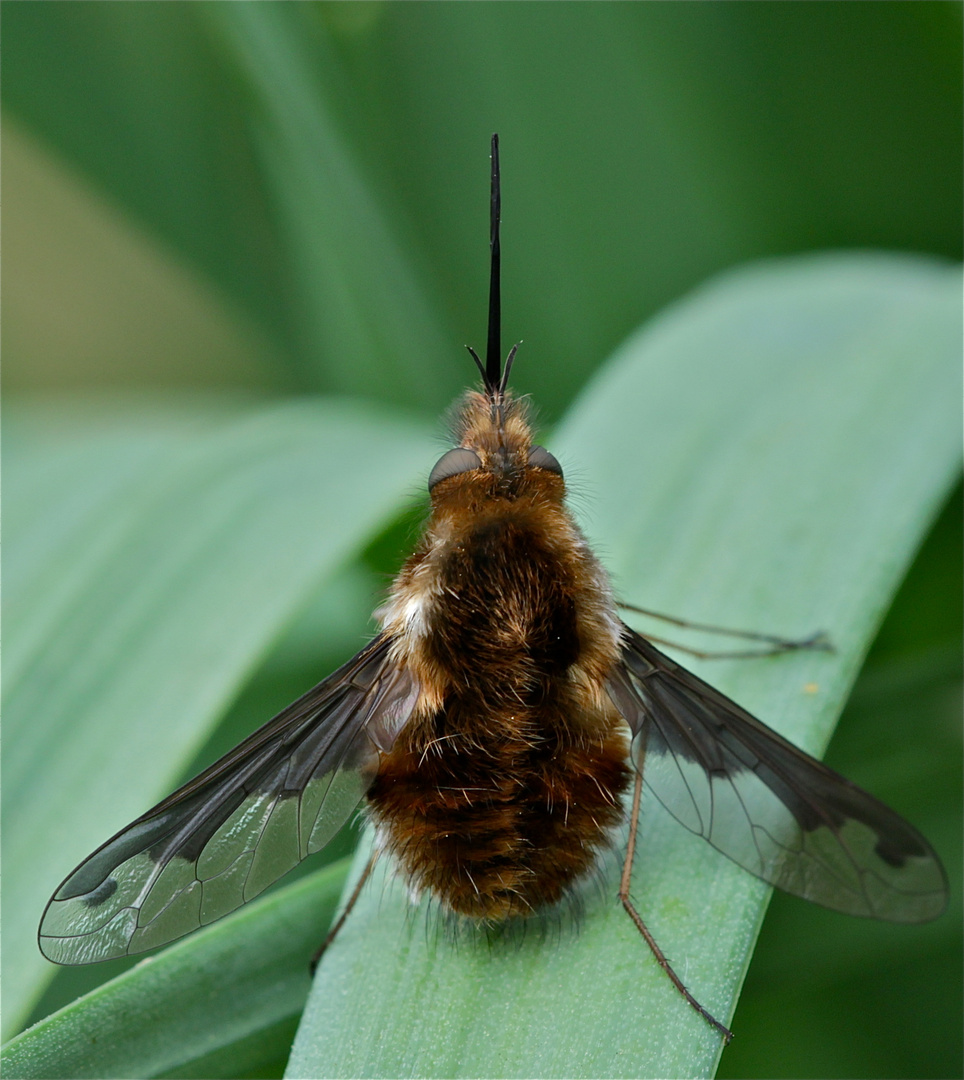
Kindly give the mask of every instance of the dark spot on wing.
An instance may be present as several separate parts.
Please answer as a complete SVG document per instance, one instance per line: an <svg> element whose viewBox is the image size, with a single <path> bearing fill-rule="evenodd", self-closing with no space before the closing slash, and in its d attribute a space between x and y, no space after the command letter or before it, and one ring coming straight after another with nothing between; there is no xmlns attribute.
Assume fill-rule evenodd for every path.
<svg viewBox="0 0 964 1080"><path fill-rule="evenodd" d="M880 837L873 851L886 863L895 868L901 868L906 864L909 857L924 857L929 853L912 837L896 837L891 835Z"/></svg>
<svg viewBox="0 0 964 1080"><path fill-rule="evenodd" d="M86 907L91 908L99 906L105 902L116 892L118 885L117 881L112 877L108 877L96 888L86 895L81 898Z"/></svg>

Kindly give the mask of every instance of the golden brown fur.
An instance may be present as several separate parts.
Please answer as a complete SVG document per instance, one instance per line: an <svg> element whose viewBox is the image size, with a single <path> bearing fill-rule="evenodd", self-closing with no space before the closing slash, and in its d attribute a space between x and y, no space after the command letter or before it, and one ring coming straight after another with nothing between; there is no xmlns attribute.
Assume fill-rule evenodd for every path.
<svg viewBox="0 0 964 1080"><path fill-rule="evenodd" d="M507 396L501 406L487 395L469 394L456 431L461 445L478 453L482 466L442 480L432 491L432 515L422 542L401 571L383 615L385 630L394 635L396 659L414 672L422 689L416 712L381 763L368 799L380 838L416 890L428 889L455 912L486 920L503 920L555 902L592 867L612 828L622 820L620 797L628 782L624 725L601 686L618 655L619 631L607 580L564 506L565 484L560 474L528 465L532 439L522 406Z"/></svg>

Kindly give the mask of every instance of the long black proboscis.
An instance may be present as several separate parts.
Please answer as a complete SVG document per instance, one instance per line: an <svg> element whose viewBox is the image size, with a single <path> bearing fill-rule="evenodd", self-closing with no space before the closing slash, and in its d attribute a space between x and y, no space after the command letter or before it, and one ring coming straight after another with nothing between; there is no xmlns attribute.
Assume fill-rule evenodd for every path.
<svg viewBox="0 0 964 1080"><path fill-rule="evenodd" d="M500 188L499 139L497 133L492 135L491 146L490 246L490 282L485 382L490 389L498 388L501 383L501 310L500 287Z"/></svg>

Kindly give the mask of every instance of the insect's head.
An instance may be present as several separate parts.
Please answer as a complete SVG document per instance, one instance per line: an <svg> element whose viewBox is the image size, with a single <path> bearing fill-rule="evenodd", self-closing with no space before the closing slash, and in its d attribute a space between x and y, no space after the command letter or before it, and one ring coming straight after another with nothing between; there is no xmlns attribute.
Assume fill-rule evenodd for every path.
<svg viewBox="0 0 964 1080"><path fill-rule="evenodd" d="M484 365L474 349L467 347L482 377L483 392L469 392L463 400L455 426L457 446L442 456L431 472L428 483L434 507L443 502L459 503L476 498L516 498L535 495L561 501L565 492L561 466L544 447L533 444L524 404L513 397L506 387L518 346L513 346L503 364L501 356L500 267L500 180L498 135L494 134L491 143L490 260L490 286L486 359Z"/></svg>

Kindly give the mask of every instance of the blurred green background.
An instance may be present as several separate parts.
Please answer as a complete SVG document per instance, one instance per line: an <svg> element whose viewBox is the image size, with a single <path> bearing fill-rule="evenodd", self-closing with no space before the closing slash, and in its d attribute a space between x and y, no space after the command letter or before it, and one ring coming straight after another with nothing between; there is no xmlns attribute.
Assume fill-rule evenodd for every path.
<svg viewBox="0 0 964 1080"><path fill-rule="evenodd" d="M383 400L432 422L470 377L461 345L484 340L488 136L498 129L503 143L504 340L524 340L515 381L552 424L594 370L634 327L717 271L750 259L829 248L887 248L961 259L961 7L955 3L278 3L18 3L3 3L4 375L7 408L29 399L110 400L121 391L218 394L231 401L327 392ZM913 817L948 860L956 904L931 956L901 944L900 929L841 919L784 897L775 897L733 1026L739 1034L720 1067L725 1076L961 1076L960 821L937 816L950 791L960 805L961 491L942 516L881 632L829 756L831 762ZM316 679L324 649L306 647L264 670L235 711L234 721ZM389 572L405 539L401 525L365 556L369 575ZM878 735L884 713L907 718L900 741L880 748ZM862 747L898 765L881 775L861 773ZM914 761L927 753L943 759L942 792ZM857 1014L860 1031L840 1022Z"/></svg>

